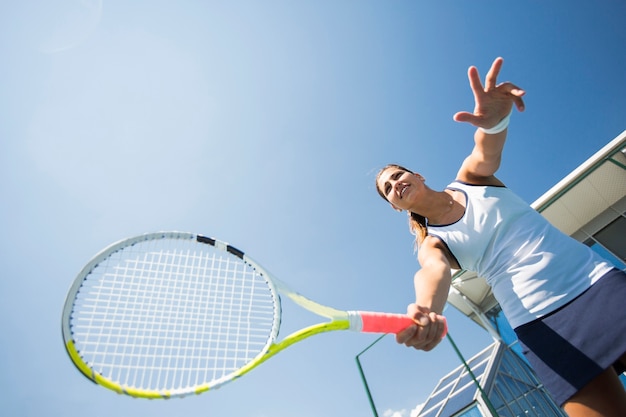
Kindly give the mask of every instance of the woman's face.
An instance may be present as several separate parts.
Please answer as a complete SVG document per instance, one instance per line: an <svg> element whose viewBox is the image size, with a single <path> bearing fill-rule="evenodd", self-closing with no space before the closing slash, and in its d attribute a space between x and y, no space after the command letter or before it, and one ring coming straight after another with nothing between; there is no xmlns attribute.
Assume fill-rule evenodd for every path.
<svg viewBox="0 0 626 417"><path fill-rule="evenodd" d="M384 169L378 177L376 184L379 191L395 210L407 210L414 206L418 199L420 192L424 186L423 178L418 174L412 173L404 169L392 166Z"/></svg>

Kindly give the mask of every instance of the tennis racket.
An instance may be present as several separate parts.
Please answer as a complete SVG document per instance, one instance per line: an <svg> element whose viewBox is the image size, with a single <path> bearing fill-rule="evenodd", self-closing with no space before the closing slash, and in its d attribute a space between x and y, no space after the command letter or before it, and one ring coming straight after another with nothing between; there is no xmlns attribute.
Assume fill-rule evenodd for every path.
<svg viewBox="0 0 626 417"><path fill-rule="evenodd" d="M183 232L160 232L141 235L117 242L101 251L82 269L69 290L62 316L62 331L66 349L75 366L90 380L118 393L143 398L166 398L197 394L214 389L245 374L287 347L316 334L338 330L384 333L397 333L415 322L406 315L339 310L319 304L291 290L243 252L228 244L212 238ZM302 307L329 320L299 330L277 341L281 320L280 295L286 296Z"/></svg>

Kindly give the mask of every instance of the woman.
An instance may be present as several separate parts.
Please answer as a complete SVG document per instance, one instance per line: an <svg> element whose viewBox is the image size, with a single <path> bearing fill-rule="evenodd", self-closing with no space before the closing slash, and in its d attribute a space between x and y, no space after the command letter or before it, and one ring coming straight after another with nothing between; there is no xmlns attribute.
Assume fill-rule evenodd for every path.
<svg viewBox="0 0 626 417"><path fill-rule="evenodd" d="M474 136L474 148L462 164L455 181L442 191L430 190L422 176L398 165L389 165L381 170L376 179L377 192L397 211L407 211L411 230L416 236L420 267L414 278L416 300L407 310L417 323L397 335L397 342L428 352L440 342L444 324L441 315L451 282L451 268L471 270L486 278L504 313L516 332L525 354L548 390L570 416L626 417L626 393L618 377L626 362L626 274L614 268L592 250L554 228L539 214L510 191L494 175L499 167L510 115L514 104L520 112L524 110L523 90L508 82L496 84L503 61L500 57L494 61L483 86L476 67L469 68L468 75L475 102L474 113L458 112L453 120L470 123L478 128Z"/></svg>

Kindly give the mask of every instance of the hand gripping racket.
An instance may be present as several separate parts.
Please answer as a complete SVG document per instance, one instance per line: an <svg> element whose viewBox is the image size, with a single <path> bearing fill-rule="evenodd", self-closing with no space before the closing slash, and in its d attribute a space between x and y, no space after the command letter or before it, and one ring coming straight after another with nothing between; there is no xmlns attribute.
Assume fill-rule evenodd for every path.
<svg viewBox="0 0 626 417"><path fill-rule="evenodd" d="M337 330L349 330L380 333L397 333L415 322L406 315L339 310L321 305L291 290L241 251L223 242L196 234L177 232L159 232L134 237L117 242L100 252L83 268L70 288L63 311L62 330L65 346L72 361L87 378L100 385L122 394L146 398L169 398L201 393L216 388L245 374L277 353L297 342L316 334ZM287 296L300 306L330 320L304 328L277 341L281 318L280 295Z"/></svg>

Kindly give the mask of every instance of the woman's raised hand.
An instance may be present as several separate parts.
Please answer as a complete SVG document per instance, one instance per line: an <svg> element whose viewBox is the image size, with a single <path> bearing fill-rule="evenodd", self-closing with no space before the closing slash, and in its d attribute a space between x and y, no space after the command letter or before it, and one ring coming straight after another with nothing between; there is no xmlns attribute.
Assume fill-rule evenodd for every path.
<svg viewBox="0 0 626 417"><path fill-rule="evenodd" d="M454 120L458 122L464 122L469 123L477 127L488 129L494 126L511 112L514 103L519 111L524 111L524 103L522 98L526 92L510 82L504 82L497 85L497 78L503 63L503 58L496 58L485 78L485 83L483 87L477 68L473 66L469 68L468 73L469 82L475 99L475 107L473 113L463 111L459 112L454 115Z"/></svg>

